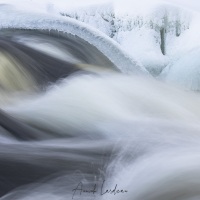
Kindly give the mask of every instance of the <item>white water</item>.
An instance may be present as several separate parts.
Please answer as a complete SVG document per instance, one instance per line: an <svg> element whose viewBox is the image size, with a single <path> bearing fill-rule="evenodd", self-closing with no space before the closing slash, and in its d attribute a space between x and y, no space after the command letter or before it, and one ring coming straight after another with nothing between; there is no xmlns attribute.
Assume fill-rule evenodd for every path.
<svg viewBox="0 0 200 200"><path fill-rule="evenodd" d="M26 122L36 125L46 126L48 130L53 130L59 134L65 134L66 130L71 130L68 132L84 131L89 132L96 124L118 120L123 121L139 119L154 119L187 122L193 122L198 123L200 116L200 104L199 95L182 91L171 87L150 78L121 75L110 75L100 76L82 75L80 76L73 76L70 78L65 80L54 86L50 87L46 94L44 94L37 98L30 100L24 101L18 105L4 109L9 113Z"/></svg>
<svg viewBox="0 0 200 200"><path fill-rule="evenodd" d="M113 189L117 183L119 188L128 190L127 194L106 194L102 196L99 193L101 184L103 179L97 180L98 188L95 199L127 200L131 199L138 200L142 199L146 200L175 199L179 200L188 199L199 199L200 195L199 191L200 185L200 164L199 159L200 147L200 127L198 123L200 116L200 104L199 95L191 92L186 92L150 78L124 75L113 75L96 76L94 75L80 75L72 76L49 88L47 92L38 97L24 101L13 106L3 108L6 112L31 125L55 134L60 134L69 136L90 138L88 143L87 139L79 144L78 140L71 140L61 143L55 141L43 142L40 143L43 147L51 145L55 147L61 145L70 149L70 145L77 146L80 152L85 148L89 152L99 151L97 141L106 148L108 142L114 151L108 163L105 168L98 170L102 171L106 180L104 187ZM90 179L89 175L85 174L74 176L74 173L65 174L47 179L46 184L41 184L31 185L24 188L23 198L18 199L72 199L72 189L82 180L84 184ZM77 191L74 199L94 199L94 194L82 194L81 197ZM75 155L70 160L80 160L81 156ZM85 177L85 181L81 178Z"/></svg>

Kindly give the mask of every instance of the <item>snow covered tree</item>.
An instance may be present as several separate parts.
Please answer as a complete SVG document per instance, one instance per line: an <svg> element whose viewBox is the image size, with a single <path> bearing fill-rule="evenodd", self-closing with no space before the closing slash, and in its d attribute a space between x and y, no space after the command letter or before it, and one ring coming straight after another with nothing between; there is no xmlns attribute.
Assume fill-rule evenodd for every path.
<svg viewBox="0 0 200 200"><path fill-rule="evenodd" d="M161 41L160 43L161 51L163 55L166 55L166 37L168 26L168 17L166 12L165 15L164 15L162 20L162 24L160 28L160 40L161 38L160 42Z"/></svg>

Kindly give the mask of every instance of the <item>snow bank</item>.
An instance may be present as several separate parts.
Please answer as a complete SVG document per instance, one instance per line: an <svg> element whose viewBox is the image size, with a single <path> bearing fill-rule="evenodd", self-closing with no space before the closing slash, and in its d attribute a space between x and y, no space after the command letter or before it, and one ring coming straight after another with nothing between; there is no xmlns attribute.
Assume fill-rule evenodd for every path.
<svg viewBox="0 0 200 200"><path fill-rule="evenodd" d="M125 31L119 32L117 36L116 35L116 40L121 44L123 49L127 51L143 64L142 65L151 73L151 74L156 75L160 74L163 69L168 63L168 57L167 57L162 54L160 50L160 45L156 40L155 38L158 37L158 33L156 31L144 28L140 28L129 31Z"/></svg>
<svg viewBox="0 0 200 200"><path fill-rule="evenodd" d="M69 0L45 0L37 4L38 0L31 0L33 7L27 5L31 2L22 0L20 5L17 0L0 0L0 2L14 2L15 7L22 10L28 10L32 9L35 12L49 14L50 18L43 15L38 16L37 20L33 15L33 23L29 21L29 25L35 23L31 28L44 28L45 24L47 28L51 27L77 35L94 45L110 58L119 68L125 72L129 71L134 64L138 70L142 65L152 74L156 76L169 64L180 58L188 52L200 45L200 30L199 25L200 15L196 13L199 3L194 0L189 1L177 0L142 0L138 1L134 0L100 0L96 1L88 0L83 1L79 0L74 1L73 6ZM112 40L96 30L92 29L91 26L108 35ZM85 23L86 25L70 20L69 17ZM52 25L56 20L59 21L59 25ZM63 28L61 24L65 22L68 23ZM162 40L161 35L162 29L164 34ZM119 53L118 50L120 48L124 50ZM58 15L64 16L62 20ZM72 24L76 24L72 29ZM119 54L123 54L122 58ZM135 59L138 61L136 65ZM112 44L111 46L107 44Z"/></svg>
<svg viewBox="0 0 200 200"><path fill-rule="evenodd" d="M77 9L72 9L68 10L62 9L60 10L60 14L63 16L65 16L73 18L77 20L85 23L91 26L96 28L107 35L107 36L112 37L112 28L111 21L113 16L112 15L114 11L113 9L113 5L111 4L105 4L101 5L94 5Z"/></svg>
<svg viewBox="0 0 200 200"><path fill-rule="evenodd" d="M64 16L68 16L88 24L105 33L119 43L122 47L130 56L139 60L148 71L154 75L158 75L169 63L177 53L172 50L178 39L189 27L192 12L179 6L171 4L158 0L153 0L150 2L143 0L139 2L129 0L125 0L123 4L119 0L109 4L84 7L72 10L62 10L61 14ZM164 42L161 38L161 34L162 28L164 31ZM161 45L163 45L165 49L161 51ZM180 55L179 50L177 49Z"/></svg>
<svg viewBox="0 0 200 200"><path fill-rule="evenodd" d="M115 42L106 35L91 27L84 24L73 19L68 18L56 17L51 15L37 14L28 12L16 11L15 9L5 6L0 6L0 28L7 28L30 29L39 29L56 30L72 34L72 35L76 35L81 38L88 42L96 47L114 63L122 72L127 73L147 73L145 69L137 62L121 49L120 45Z"/></svg>
<svg viewBox="0 0 200 200"><path fill-rule="evenodd" d="M178 85L188 90L200 91L200 45L199 47L193 50L185 55L184 56L168 66L163 73L164 80L167 82L173 83Z"/></svg>
<svg viewBox="0 0 200 200"><path fill-rule="evenodd" d="M197 47L200 46L200 36L199 38L200 33L200 29L199 25L200 15L199 13L193 13L192 15L188 16L188 17L190 21L188 29L185 30L179 37L175 38L173 38L170 34L169 37L167 39L168 46L167 48L168 56L174 59L172 61L182 57L183 55Z"/></svg>

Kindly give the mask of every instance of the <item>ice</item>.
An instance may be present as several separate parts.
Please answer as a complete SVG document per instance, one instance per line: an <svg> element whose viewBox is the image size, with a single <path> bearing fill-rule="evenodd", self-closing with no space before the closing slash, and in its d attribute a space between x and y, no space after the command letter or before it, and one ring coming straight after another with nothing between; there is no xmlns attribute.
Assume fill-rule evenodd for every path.
<svg viewBox="0 0 200 200"><path fill-rule="evenodd" d="M122 50L120 45L110 38L101 32L87 25L70 18L57 17L55 16L39 13L24 12L20 11L8 6L2 6L0 12L1 10L0 17L0 28L7 28L30 29L40 29L51 30L51 29L72 34L84 39L84 40L98 48L101 52L109 58L122 72L127 73L138 73L147 74L146 70L141 66L141 64L131 57L127 53ZM8 11L11 14L7 15Z"/></svg>
<svg viewBox="0 0 200 200"><path fill-rule="evenodd" d="M117 1L110 3L93 6L83 7L71 10L62 10L61 14L64 16L68 16L96 28L110 37L122 46L123 50L133 58L137 60L152 74L156 76L176 57L183 55L187 51L189 47L181 50L178 44L183 45L185 38L187 41L188 34L184 36L186 32L192 32L188 29L195 18L194 12L180 5L170 3L158 0L154 0L150 2L142 0L140 2L125 0L123 5L121 1ZM164 34L164 40L161 39L161 32L163 28ZM161 50L161 45L164 45L164 50ZM194 45L194 42L190 43L189 45Z"/></svg>
<svg viewBox="0 0 200 200"><path fill-rule="evenodd" d="M5 6L1 6L1 27L29 28L34 29L53 29L70 33L78 36L95 46L113 62L122 71L126 73L133 73L149 71L152 75L157 76L165 69L163 73L167 74L169 66L174 66L176 61L200 46L200 33L199 22L200 16L198 7L199 3L193 0L189 3L188 1L172 0L153 0L150 2L145 0L137 1L124 0L108 1L104 0L92 2L89 0L83 2L77 0L73 6L67 1L61 0L58 2L46 0L37 4L38 1L32 0L33 7L30 7L25 0L23 4L18 4L16 0L9 0L7 3L11 3L21 12ZM163 40L161 37L161 32L163 28ZM166 80L174 82L170 77ZM33 15L28 11L32 9ZM7 2L2 0L0 2ZM188 89L192 87L185 87ZM196 87L192 88L196 90Z"/></svg>

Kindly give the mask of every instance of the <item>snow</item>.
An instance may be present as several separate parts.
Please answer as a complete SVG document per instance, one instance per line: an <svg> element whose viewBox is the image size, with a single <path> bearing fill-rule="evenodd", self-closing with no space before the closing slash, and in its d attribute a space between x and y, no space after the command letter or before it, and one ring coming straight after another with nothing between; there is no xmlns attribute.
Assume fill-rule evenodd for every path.
<svg viewBox="0 0 200 200"><path fill-rule="evenodd" d="M34 0L22 0L20 4L17 0L0 0L1 3L10 3L25 14L16 13L9 16L1 13L1 27L14 26L28 28L51 28L72 33L84 39L97 47L116 64L124 72L130 72L132 67L135 66L136 71L140 71L139 68L144 68L156 77L165 69L165 74L170 73L177 60L181 59L190 52L200 46L200 30L199 26L200 14L200 3L196 0L186 1L188 0L142 0L138 1L134 0L99 0L95 1L89 0L75 0L72 5L71 1L67 0L46 0L42 1ZM166 56L161 51L161 40L160 31L163 27L166 28ZM31 10L36 15L27 13ZM176 29L177 23L180 24L179 29ZM23 16L30 16L25 20Z"/></svg>
<svg viewBox="0 0 200 200"><path fill-rule="evenodd" d="M191 10L198 11L199 13L200 9L200 2L197 0L189 0L191 1L185 0L164 0L165 2L174 4L178 6L180 6L184 8L187 8Z"/></svg>
<svg viewBox="0 0 200 200"><path fill-rule="evenodd" d="M169 65L163 73L164 79L167 82L174 83L184 88L184 89L196 91L200 91L200 61L199 57L200 53L200 47L199 47L186 54L182 57L176 61L175 60L174 64Z"/></svg>
<svg viewBox="0 0 200 200"><path fill-rule="evenodd" d="M104 5L91 6L82 8L77 11L76 9L73 9L69 11L67 11L63 9L61 9L60 13L65 16L69 16L85 23L90 25L91 26L96 28L104 33L109 36L111 35L111 28L109 22L105 21L107 20L111 20L108 18L111 18L111 13L113 13L113 8L112 4L102 4Z"/></svg>
<svg viewBox="0 0 200 200"><path fill-rule="evenodd" d="M190 22L190 27L177 38L176 39L172 38L169 38L168 41L168 55L172 57L172 55L175 59L180 57L186 53L199 46L200 45L200 41L199 34L200 34L199 21L200 17L199 14L194 14Z"/></svg>
<svg viewBox="0 0 200 200"><path fill-rule="evenodd" d="M119 44L118 44L110 38L101 32L76 20L69 18L58 17L50 15L38 14L27 12L18 11L12 8L6 6L0 7L0 28L8 28L31 29L42 29L51 30L51 29L69 33L73 35L76 35L95 46L113 62L122 72L127 73L137 73L141 74L147 73L145 69L135 60L122 50ZM11 14L7 15L8 11Z"/></svg>
<svg viewBox="0 0 200 200"><path fill-rule="evenodd" d="M130 52L130 54L135 56L135 58L141 62L143 66L145 66L147 70L151 72L153 74L159 74L162 70L168 63L168 58L163 55L160 50L160 46L158 42L156 42L155 38L158 37L158 33L156 33L156 31L144 28L140 28L129 31L125 31L119 32L116 38L116 39L122 46L126 51Z"/></svg>
<svg viewBox="0 0 200 200"><path fill-rule="evenodd" d="M137 60L152 74L156 76L171 62L179 57L192 48L179 48L184 42L186 38L182 37L187 31L195 17L194 13L183 6L179 6L165 1L153 0L150 2L143 0L138 2L126 0L122 6L122 1L118 1L97 5L87 6L70 10L61 9L62 16L69 16L96 28L107 35L120 44L124 51L132 57ZM161 51L161 47L160 30L163 26L167 29L166 44L166 56ZM176 23L180 23L179 37L176 36ZM198 43L195 42L189 42L192 47ZM166 16L167 18L167 24L163 21ZM129 5L133 4L133 6Z"/></svg>

